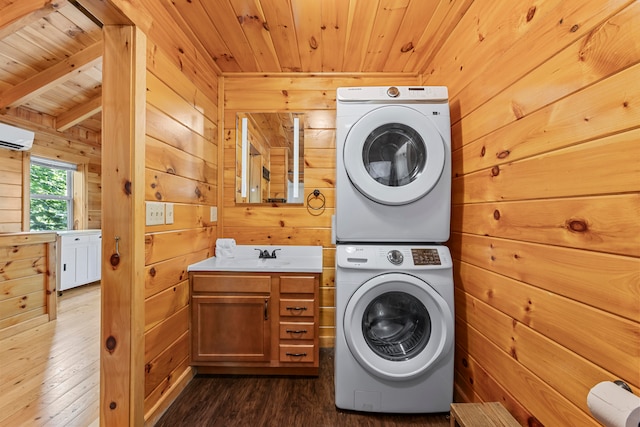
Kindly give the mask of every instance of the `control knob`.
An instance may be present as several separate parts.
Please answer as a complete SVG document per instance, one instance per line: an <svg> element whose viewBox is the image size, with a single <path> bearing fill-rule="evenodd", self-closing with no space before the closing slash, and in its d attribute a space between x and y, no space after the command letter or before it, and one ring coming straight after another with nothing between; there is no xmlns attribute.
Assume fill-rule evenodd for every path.
<svg viewBox="0 0 640 427"><path fill-rule="evenodd" d="M402 264L403 260L403 256L401 252L402 251L396 250L392 250L387 253L387 258L393 265L398 265Z"/></svg>
<svg viewBox="0 0 640 427"><path fill-rule="evenodd" d="M400 93L399 89L396 87L390 87L387 91L387 95L392 98L398 97Z"/></svg>

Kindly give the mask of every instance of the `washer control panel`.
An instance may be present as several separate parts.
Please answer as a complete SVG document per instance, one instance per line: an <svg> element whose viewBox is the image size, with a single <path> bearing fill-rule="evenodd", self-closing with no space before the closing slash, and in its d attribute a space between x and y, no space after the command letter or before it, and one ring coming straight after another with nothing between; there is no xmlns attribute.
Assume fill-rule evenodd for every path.
<svg viewBox="0 0 640 427"><path fill-rule="evenodd" d="M338 244L336 248L336 261L338 266L343 268L358 269L387 270L419 270L444 269L453 267L450 253L447 247L442 245L368 245Z"/></svg>

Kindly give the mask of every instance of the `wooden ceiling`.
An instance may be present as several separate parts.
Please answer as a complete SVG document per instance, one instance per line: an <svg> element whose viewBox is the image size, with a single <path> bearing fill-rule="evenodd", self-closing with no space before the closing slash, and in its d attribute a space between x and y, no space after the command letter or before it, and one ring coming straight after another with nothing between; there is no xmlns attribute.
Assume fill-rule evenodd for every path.
<svg viewBox="0 0 640 427"><path fill-rule="evenodd" d="M419 73L424 71L430 54L443 38L444 27L472 1L428 0L191 0L172 2L187 26L197 37L223 73L232 72L347 72L351 73L370 72L396 72Z"/></svg>
<svg viewBox="0 0 640 427"><path fill-rule="evenodd" d="M4 22L9 16L0 17L0 100L0 111L6 114L10 110L19 108L56 117L56 127L60 132L80 123L88 129L100 132L101 89L102 75L102 28L67 1L54 4L49 4L25 17L9 22Z"/></svg>
<svg viewBox="0 0 640 427"><path fill-rule="evenodd" d="M354 73L385 72L419 74L425 72L432 53L436 51L471 0L450 1L400 0L199 0L163 1L162 6L167 8L183 31L198 41L211 58L219 74L244 73ZM16 1L0 0L0 115L28 109L55 118L55 127L61 132L75 125L99 133L101 124L102 37L100 23L78 8L75 0L43 1L43 7L22 17Z"/></svg>

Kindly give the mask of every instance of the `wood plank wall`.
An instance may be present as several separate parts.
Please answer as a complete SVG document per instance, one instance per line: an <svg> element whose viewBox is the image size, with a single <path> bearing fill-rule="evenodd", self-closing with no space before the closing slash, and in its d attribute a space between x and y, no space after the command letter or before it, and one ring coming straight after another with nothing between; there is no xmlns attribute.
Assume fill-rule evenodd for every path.
<svg viewBox="0 0 640 427"><path fill-rule="evenodd" d="M55 319L57 313L56 300L55 243L57 234L49 232L41 233L0 233L0 340Z"/></svg>
<svg viewBox="0 0 640 427"><path fill-rule="evenodd" d="M456 312L456 396L462 401L502 401L523 425L598 425L590 416L585 400L590 388L600 381L622 379L640 393L640 141L640 3L636 1L534 2L498 2L475 0L435 57L423 77L425 84L448 84L451 98L453 150L453 201L451 249L455 260Z"/></svg>
<svg viewBox="0 0 640 427"><path fill-rule="evenodd" d="M101 164L92 163L88 165L87 172L87 203L88 207L87 214L88 215L87 222L87 228L92 229L102 229L102 220L101 209L102 205Z"/></svg>
<svg viewBox="0 0 640 427"><path fill-rule="evenodd" d="M9 111L2 116L2 122L27 129L35 132L33 148L27 152L0 149L0 232L12 232L29 231L23 228L23 217L26 213L23 198L23 184L27 178L23 173L28 173L31 155L69 162L82 166L86 164L89 170L86 179L89 184L88 191L88 206L90 217L88 228L97 229L101 227L99 211L101 206L100 201L100 135L91 131L79 129L70 129L64 132L58 132L55 128L55 118L20 108L16 108Z"/></svg>
<svg viewBox="0 0 640 427"><path fill-rule="evenodd" d="M144 350L145 368L145 418L153 417L156 405L191 373L189 354L189 291L187 269L188 265L214 255L212 250L217 234L217 224L210 221L209 208L217 205L217 133L217 90L216 76L211 74L214 84L203 91L192 83L170 60L163 50L148 42L145 176L145 200L174 203L174 223L170 225L145 226L145 346Z"/></svg>
<svg viewBox="0 0 640 427"><path fill-rule="evenodd" d="M14 151L12 150L0 149L0 232L17 232L22 231L22 223L23 205L22 201L23 189L23 152Z"/></svg>
<svg viewBox="0 0 640 427"><path fill-rule="evenodd" d="M331 216L335 211L335 107L336 89L341 86L414 85L418 83L417 76L407 75L317 76L307 75L269 76L248 74L224 77L224 121L223 162L224 166L221 237L234 238L238 244L267 245L323 245L323 271L320 292L320 346L333 347L335 339L335 246L331 244ZM281 111L304 112L304 195L305 205L264 205L236 204L236 113L241 112L276 112ZM306 198L316 188L326 197L326 209L317 211L307 209ZM318 201L312 200L310 205L319 207Z"/></svg>

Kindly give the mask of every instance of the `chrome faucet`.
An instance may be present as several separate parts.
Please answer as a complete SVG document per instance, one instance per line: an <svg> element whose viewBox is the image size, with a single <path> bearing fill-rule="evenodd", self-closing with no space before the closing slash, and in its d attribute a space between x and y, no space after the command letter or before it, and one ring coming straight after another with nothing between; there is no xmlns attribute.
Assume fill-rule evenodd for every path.
<svg viewBox="0 0 640 427"><path fill-rule="evenodd" d="M277 258L276 255L276 251L280 250L282 249L274 249L271 254L265 248L264 250L258 249L256 248L255 250L259 251L259 259L273 259Z"/></svg>

